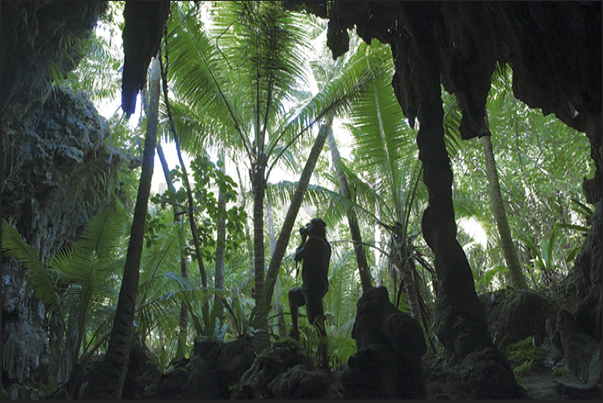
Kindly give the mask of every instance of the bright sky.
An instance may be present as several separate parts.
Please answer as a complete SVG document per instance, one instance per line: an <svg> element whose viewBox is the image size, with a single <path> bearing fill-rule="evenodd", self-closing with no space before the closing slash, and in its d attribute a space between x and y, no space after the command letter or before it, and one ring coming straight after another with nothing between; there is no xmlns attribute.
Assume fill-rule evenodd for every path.
<svg viewBox="0 0 603 403"><path fill-rule="evenodd" d="M167 187L159 158L156 154L155 157L155 167L153 175L151 193L163 192ZM100 115L108 119L117 111L118 114L122 114L121 106L121 95L114 100L109 100L104 104L100 105L96 105ZM123 49L122 40L121 35L114 35L110 38L110 33L106 26L103 22L99 22L96 29L97 34L112 42L119 49ZM174 169L176 165L179 165L176 149L174 143L162 144L162 146L168 163L169 169ZM142 107L140 94L138 95L135 113L129 119L129 126L132 130L136 128L140 119ZM190 159L187 155L183 155L186 164L190 163ZM145 133L139 133L142 137ZM119 14L116 18L120 17Z"/></svg>
<svg viewBox="0 0 603 403"><path fill-rule="evenodd" d="M338 140L339 151L343 158L350 158L351 154L350 141L350 136L346 129L342 129L340 120L336 119L334 122L334 133ZM163 192L167 186L158 156L156 154L155 159L155 167L153 176L151 193ZM176 149L174 143L161 144L170 170L174 169L176 165L180 165L177 156ZM122 113L120 106L120 95L117 99L97 106L100 114L108 119L117 109L118 113ZM275 168L270 175L269 182L274 183L284 180L297 180L297 178L291 178L291 174ZM140 117L141 105L140 94L138 95L135 113L129 118L129 125L132 129L136 128ZM109 40L110 33L102 22L97 25L97 33ZM232 163L226 162L226 173L236 179L237 174ZM313 94L317 93L318 89L312 74L309 73L310 89ZM121 35L114 35L110 40L120 49L122 49L122 42ZM249 180L247 171L246 168L240 172L244 180ZM183 157L188 168L190 165L190 158L185 153ZM320 46L320 43L326 40L320 37L315 40L315 46ZM214 164L217 160L217 156L210 152L210 155ZM145 133L139 133L142 137ZM325 32L322 36L326 36Z"/></svg>

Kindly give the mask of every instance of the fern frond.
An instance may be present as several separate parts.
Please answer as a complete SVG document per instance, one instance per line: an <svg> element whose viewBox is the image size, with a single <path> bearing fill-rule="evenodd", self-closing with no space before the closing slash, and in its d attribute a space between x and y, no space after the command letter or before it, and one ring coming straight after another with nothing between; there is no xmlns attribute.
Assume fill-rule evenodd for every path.
<svg viewBox="0 0 603 403"><path fill-rule="evenodd" d="M35 296L45 305L47 312L51 313L60 307L57 283L60 274L46 265L40 257L36 249L32 246L27 244L25 240L14 226L9 224L3 218L2 229L2 246L3 252L17 260L21 264L29 269L27 273L28 278L27 282L29 287L33 290Z"/></svg>

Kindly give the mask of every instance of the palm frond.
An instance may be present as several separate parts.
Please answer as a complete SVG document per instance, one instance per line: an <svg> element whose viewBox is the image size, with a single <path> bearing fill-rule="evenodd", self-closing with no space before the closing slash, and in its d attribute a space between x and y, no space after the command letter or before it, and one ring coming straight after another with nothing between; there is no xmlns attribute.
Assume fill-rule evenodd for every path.
<svg viewBox="0 0 603 403"><path fill-rule="evenodd" d="M188 103L170 99L170 105L173 121L178 138L181 150L191 155L195 155L203 150L211 144L224 146L226 144L220 141L228 141L228 137L219 135L220 133L221 122L211 116L201 115ZM167 143L171 138L171 133L167 124L163 125L163 138ZM164 106L159 110L162 115L162 121L167 123L168 117ZM201 116L200 120L196 117Z"/></svg>
<svg viewBox="0 0 603 403"><path fill-rule="evenodd" d="M359 217L369 222L373 222L377 219L373 213L362 205L344 197L338 192L316 184L309 184L306 191L303 204L307 206L318 205L328 206L322 218L329 224L341 221L349 210L353 209ZM285 204L289 204L298 183L284 180L274 184L268 184L266 193L270 193L270 197L277 202Z"/></svg>
<svg viewBox="0 0 603 403"><path fill-rule="evenodd" d="M369 84L373 77L382 73L380 66L371 67L364 52L360 51L353 56L338 74L322 88L315 95L285 117L277 131L283 138L290 142L297 138L309 129L313 125L324 116L328 114L346 113L350 105L355 103L362 93L368 90Z"/></svg>
<svg viewBox="0 0 603 403"><path fill-rule="evenodd" d="M108 208L100 212L89 221L83 234L77 242L77 246L73 247L84 253L94 253L100 258L108 258L113 259L121 241L121 237L125 234L126 226L128 222L126 214L123 209L116 209Z"/></svg>
<svg viewBox="0 0 603 403"><path fill-rule="evenodd" d="M460 125L462 118L462 113L458 104L455 96L442 91L443 97L443 104L444 114L443 118L444 138L448 154L452 159L455 155L460 147L461 138L460 131Z"/></svg>
<svg viewBox="0 0 603 403"><path fill-rule="evenodd" d="M106 304L106 300L117 295L114 277L119 275L117 269L122 266L115 266L115 261L119 260L118 251L124 236L127 219L123 210L115 210L107 209L100 212L90 220L83 235L73 246L71 251L57 254L49 260L49 264L61 274L60 284L66 285L62 297L63 312L70 315L74 320L77 337L76 347L77 352L85 341L88 329L93 329L91 318L98 315L98 308Z"/></svg>
<svg viewBox="0 0 603 403"><path fill-rule="evenodd" d="M28 285L33 291L35 296L45 305L48 312L51 313L59 307L59 298L57 284L59 273L55 270L46 266L40 257L37 251L32 245L28 245L15 227L3 219L2 228L2 248L3 252L19 261L19 263L28 268Z"/></svg>
<svg viewBox="0 0 603 403"><path fill-rule="evenodd" d="M190 115L201 121L208 117L213 121L205 125L209 126L217 121L224 131L236 133L244 138L242 125L245 119L241 114L242 103L237 99L236 82L233 82L233 77L228 75L229 70L223 68L223 57L203 28L202 23L191 13L187 13L179 3L169 28L169 63L168 76L173 83L173 87L177 99L182 100L198 111L202 110L203 114Z"/></svg>
<svg viewBox="0 0 603 403"><path fill-rule="evenodd" d="M348 336L344 324L350 321L355 315L356 302L359 296L358 283L355 278L357 270L354 258L353 260L354 253L352 248L334 248L329 274L329 291L325 296L324 302L327 315L332 315L332 323L337 330L339 335Z"/></svg>
<svg viewBox="0 0 603 403"><path fill-rule="evenodd" d="M281 145L274 145L274 152L282 156L284 164L286 168L294 172L298 172L302 170L302 166L296 157L296 154L292 150Z"/></svg>

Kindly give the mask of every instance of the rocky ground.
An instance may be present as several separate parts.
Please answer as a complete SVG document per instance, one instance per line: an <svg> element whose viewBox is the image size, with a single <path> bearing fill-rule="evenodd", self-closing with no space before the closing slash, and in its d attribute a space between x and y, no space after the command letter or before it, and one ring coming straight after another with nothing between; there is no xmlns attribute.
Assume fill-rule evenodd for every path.
<svg viewBox="0 0 603 403"><path fill-rule="evenodd" d="M168 373L162 375L156 366L156 361L145 347L136 346L133 351L135 359L124 389L124 398L176 399L345 399L344 383L345 374L349 369L347 364L332 370L312 370L308 351L290 338L279 341L256 356L249 340L243 339L223 344L200 336L196 340L196 353L191 359L183 360ZM598 399L602 397L601 386L585 383L570 372L563 359L554 362L546 356L532 362L529 368L516 374L516 380L525 392L523 399L548 400ZM453 367L432 362L424 366L434 365L432 369L427 369L427 399L466 398L472 394L472 390L464 390L453 395L442 392L450 389L449 383L462 384L462 372L453 372ZM88 368L85 380L91 381L94 364ZM516 368L525 362L510 360L511 366ZM440 357L434 360L446 361Z"/></svg>
<svg viewBox="0 0 603 403"><path fill-rule="evenodd" d="M601 387L594 385L584 384L567 370L564 363L560 362L554 365L542 362L535 362L531 370L518 376L518 381L525 389L529 398L537 400L548 400L601 399L602 395Z"/></svg>
<svg viewBox="0 0 603 403"><path fill-rule="evenodd" d="M124 391L124 398L181 399L344 399L351 397L345 387L351 372L348 363L329 370L312 369L312 352L302 345L289 338L282 339L258 354L254 350L252 341L245 338L225 343L207 337L196 337L194 356L175 364L169 372L162 374L157 365L157 360L146 347L137 344L133 349L129 372ZM549 342L533 345L531 339L519 349L510 344L508 354L518 359L508 359L519 387L516 398L542 400L597 399L602 398L601 383L595 385L579 378L570 371L565 361ZM478 368L482 359L468 360L456 364L442 355L422 360L425 371L427 399L465 399L478 398L484 394L483 389L490 387L492 380L487 381L487 374L481 374ZM84 381L93 381L95 368L100 361L89 366L85 371ZM372 356L364 354L364 359Z"/></svg>

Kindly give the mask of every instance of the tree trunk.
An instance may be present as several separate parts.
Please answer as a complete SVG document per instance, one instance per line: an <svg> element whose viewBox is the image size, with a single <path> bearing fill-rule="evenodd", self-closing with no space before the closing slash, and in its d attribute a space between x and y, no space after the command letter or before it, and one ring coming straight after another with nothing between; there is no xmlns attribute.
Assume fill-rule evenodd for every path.
<svg viewBox="0 0 603 403"><path fill-rule="evenodd" d="M375 255L375 265L377 272L376 286L379 287L383 285L383 271L381 267L381 233L382 233L381 229L380 224L376 222L374 226L374 244L376 247L374 251ZM379 203L377 200L375 203L375 214L381 222L382 217Z"/></svg>
<svg viewBox="0 0 603 403"><path fill-rule="evenodd" d="M264 274L265 270L264 241L264 212L263 205L265 194L265 188L266 182L264 178L263 154L259 153L257 165L252 170L253 193L254 197L253 204L253 223L254 229L253 240L254 262L254 288L253 293L256 313L263 312L265 305L269 305L265 302L265 285ZM267 315L256 315L255 320L251 322L251 325L261 330L253 339L254 351L259 352L268 347L269 343Z"/></svg>
<svg viewBox="0 0 603 403"><path fill-rule="evenodd" d="M356 213L351 208L346 214L350 230L352 240L354 243L354 249L363 291L365 292L372 287L372 280L361 235ZM331 129L327 137L328 146L331 152L332 160L336 170L341 195L352 202L352 197L349 189L349 185L346 176L340 169L341 159L335 139Z"/></svg>
<svg viewBox="0 0 603 403"><path fill-rule="evenodd" d="M399 287L396 291L396 306L398 308L402 291L403 281L411 316L420 323L422 323L420 304L420 297L414 275L416 270L416 265L411 255L411 251L407 242L406 229L401 223L397 222L394 226L390 242L390 263L394 271L394 287L396 278L400 278L400 283Z"/></svg>
<svg viewBox="0 0 603 403"><path fill-rule="evenodd" d="M248 251L250 262L253 262L253 243L251 239L249 227L247 219L245 222L244 228ZM244 189L243 183L238 164L236 164L236 169L239 181L240 189L241 189L242 205L245 210L247 203L246 193Z"/></svg>
<svg viewBox="0 0 603 403"><path fill-rule="evenodd" d="M148 202L150 193L153 173L158 121L160 67L157 59L153 59L150 77L150 99L141 175L131 230L131 234L124 269L124 273L115 315L114 323L105 358L103 362L96 387L96 393L90 394L96 398L107 399L119 399L121 396L127 370L132 340L133 324L139 280L139 271L144 240L144 236Z"/></svg>
<svg viewBox="0 0 603 403"><path fill-rule="evenodd" d="M173 206L174 216L174 222L178 227L179 245L181 269L182 278L188 279L189 275L188 270L188 257L185 252L184 247L186 246L185 239L182 216L182 212L178 206ZM182 303L179 321L179 331L178 344L175 359L184 358L185 354L187 334L188 316L188 311L186 305ZM172 193L176 193L172 179L169 174L169 168L164 154L160 142L158 142L157 149L157 153L161 164L168 188Z"/></svg>
<svg viewBox="0 0 603 403"><path fill-rule="evenodd" d="M218 190L218 207L217 230L216 252L215 265L215 289L224 289L224 277L225 255L226 220L225 213L226 208L225 195L221 190ZM223 308L219 298L216 294L214 301L217 316L222 323L223 315ZM225 162L224 151L221 149L219 156L220 161L222 161L221 171L225 174Z"/></svg>
<svg viewBox="0 0 603 403"><path fill-rule="evenodd" d="M522 272L516 249L513 242L504 207L499 184L499 180L490 136L483 136L479 138L483 145L486 164L488 181L493 208L505 260L511 280L512 286L516 289L527 289L528 285Z"/></svg>
<svg viewBox="0 0 603 403"><path fill-rule="evenodd" d="M277 278L281 263L285 253L293 227L307 187L316 164L326 140L332 121L328 116L326 123L322 125L317 136L293 196L275 247L275 251L269 266L266 278L266 297L263 301L271 301L273 296L274 286ZM264 317L268 315L270 308L269 302L267 302L258 313Z"/></svg>
<svg viewBox="0 0 603 403"><path fill-rule="evenodd" d="M412 258L409 257L407 252L406 257L404 285L410 311L411 317L419 323L423 323L420 306L419 298L419 292L416 283L414 279L414 273L416 269L416 266ZM406 248L406 244L402 246Z"/></svg>
<svg viewBox="0 0 603 403"><path fill-rule="evenodd" d="M279 282L277 278L275 285L275 294L274 301L275 307L277 314L277 322L278 332L280 337L286 337L286 330L284 318L284 313L282 304L281 299L281 290ZM276 240L274 226L274 220L273 215L272 204L268 196L267 200L267 213L268 227L270 247L271 257L274 256L274 253L276 245Z"/></svg>
<svg viewBox="0 0 603 403"><path fill-rule="evenodd" d="M254 233L253 237L254 249L254 270L255 280L254 297L257 309L261 308L264 290L264 267L265 263L264 248L264 212L263 205L265 193L265 182L262 173L263 170L258 169L254 183L254 209L253 213L254 221Z"/></svg>
<svg viewBox="0 0 603 403"><path fill-rule="evenodd" d="M192 194L192 190L188 176L185 163L184 163L178 137L173 120L168 94L167 77L167 73L162 66L161 71L163 78L163 88L164 100L168 115L168 121L173 137L176 146L177 154L182 169L183 177L183 182L187 191L189 224L190 224L197 259L203 288L208 288L207 279L199 242L199 238L196 225L194 218L194 203ZM205 326L207 326L209 319L209 312L207 304L203 304L202 309L203 318L205 322Z"/></svg>

